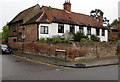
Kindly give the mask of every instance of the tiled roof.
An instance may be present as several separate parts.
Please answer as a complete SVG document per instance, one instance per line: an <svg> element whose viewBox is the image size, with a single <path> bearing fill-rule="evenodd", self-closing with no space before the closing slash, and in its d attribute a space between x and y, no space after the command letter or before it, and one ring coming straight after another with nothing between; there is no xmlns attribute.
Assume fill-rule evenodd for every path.
<svg viewBox="0 0 120 82"><path fill-rule="evenodd" d="M102 27L102 25L101 25L94 19L87 15L81 14L79 13L69 12L62 10L54 9L53 7L52 11L53 21L56 22L66 23L70 24L74 24L86 26L100 27Z"/></svg>
<svg viewBox="0 0 120 82"><path fill-rule="evenodd" d="M64 10L53 8L45 6L44 5L41 9L41 12L25 23L24 24L39 23L50 23L54 22L58 23L71 24L75 25L88 26L89 28L89 26L93 27L104 28L106 28L102 26L104 25L99 24L96 20L89 16L84 14L72 12L68 12ZM32 7L23 11L16 16L10 23L14 23L15 22L23 19L25 15L27 15L35 6Z"/></svg>
<svg viewBox="0 0 120 82"><path fill-rule="evenodd" d="M45 22L43 23L49 23L54 22L68 24L78 25L85 26L89 26L101 28L105 28L100 24L96 21L96 20L91 17L87 15L73 12L68 12L64 10L53 8L44 6L42 7L43 11L44 12L45 12L43 16L42 15L41 13L36 16L28 22L27 23L37 22L41 23ZM41 20L40 18L41 16Z"/></svg>

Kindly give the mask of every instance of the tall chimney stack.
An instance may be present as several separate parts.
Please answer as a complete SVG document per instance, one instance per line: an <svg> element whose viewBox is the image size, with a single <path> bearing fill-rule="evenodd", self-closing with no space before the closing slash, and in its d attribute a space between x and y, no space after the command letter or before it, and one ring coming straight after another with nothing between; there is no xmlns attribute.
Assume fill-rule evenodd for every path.
<svg viewBox="0 0 120 82"><path fill-rule="evenodd" d="M64 11L65 10L70 12L71 10L71 5L70 0L66 0L64 4L63 3L64 7Z"/></svg>

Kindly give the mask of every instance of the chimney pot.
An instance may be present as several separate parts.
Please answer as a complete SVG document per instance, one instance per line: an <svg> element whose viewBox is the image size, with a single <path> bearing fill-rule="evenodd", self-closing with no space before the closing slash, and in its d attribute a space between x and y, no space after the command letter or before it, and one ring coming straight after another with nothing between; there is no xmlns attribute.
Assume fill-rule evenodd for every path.
<svg viewBox="0 0 120 82"><path fill-rule="evenodd" d="M64 11L65 10L70 12L71 10L71 5L70 0L66 0L64 4L63 3L64 7Z"/></svg>

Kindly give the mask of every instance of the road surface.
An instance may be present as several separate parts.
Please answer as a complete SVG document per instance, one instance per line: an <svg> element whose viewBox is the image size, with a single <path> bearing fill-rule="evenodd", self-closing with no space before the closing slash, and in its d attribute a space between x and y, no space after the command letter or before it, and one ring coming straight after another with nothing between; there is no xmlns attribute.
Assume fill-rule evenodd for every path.
<svg viewBox="0 0 120 82"><path fill-rule="evenodd" d="M118 80L118 65L108 66L103 67L89 68L77 68L79 69L72 68L56 67L44 64L37 63L32 61L29 61L24 59L18 58L14 56L10 55L4 55L0 56L1 58L2 56L2 80Z"/></svg>

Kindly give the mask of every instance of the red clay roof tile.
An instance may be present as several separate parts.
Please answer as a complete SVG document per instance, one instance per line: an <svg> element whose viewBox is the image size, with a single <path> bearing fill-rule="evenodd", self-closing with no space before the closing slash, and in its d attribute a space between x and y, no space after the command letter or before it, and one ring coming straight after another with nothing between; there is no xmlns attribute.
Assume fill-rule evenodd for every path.
<svg viewBox="0 0 120 82"><path fill-rule="evenodd" d="M96 27L101 28L105 28L100 24L96 21L96 20L89 16L84 14L72 12L68 12L64 10L53 8L45 6L44 5L41 9L42 11L30 20L24 24L37 23L50 23L54 22L68 24L72 24L86 26ZM10 23L12 23L23 19L25 15L31 11L35 6L32 7L23 11L16 16ZM41 16L43 12L44 12L43 16Z"/></svg>

